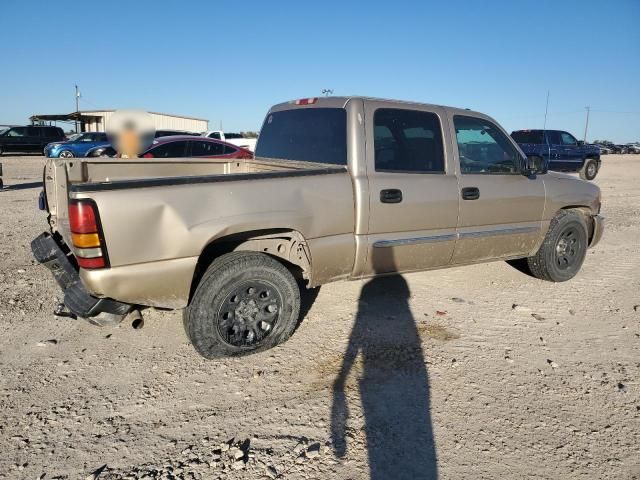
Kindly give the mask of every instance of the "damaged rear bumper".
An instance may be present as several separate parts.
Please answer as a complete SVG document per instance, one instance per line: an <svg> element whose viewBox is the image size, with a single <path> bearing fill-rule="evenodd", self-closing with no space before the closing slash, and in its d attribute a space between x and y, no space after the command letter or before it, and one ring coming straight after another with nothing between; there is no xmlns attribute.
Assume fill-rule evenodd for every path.
<svg viewBox="0 0 640 480"><path fill-rule="evenodd" d="M94 317L102 313L108 313L116 315L125 315L134 307L130 305L107 298L99 298L91 295L83 285L79 276L78 269L68 248L62 239L45 232L31 241L32 253L37 261L49 269L64 293L64 305L76 316L86 318Z"/></svg>

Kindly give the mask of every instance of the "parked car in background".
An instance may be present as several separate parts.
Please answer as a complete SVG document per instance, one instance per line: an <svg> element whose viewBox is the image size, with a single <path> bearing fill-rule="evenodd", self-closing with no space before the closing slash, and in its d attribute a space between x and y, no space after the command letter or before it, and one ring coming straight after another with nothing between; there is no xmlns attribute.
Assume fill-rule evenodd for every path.
<svg viewBox="0 0 640 480"><path fill-rule="evenodd" d="M58 127L46 126L19 126L9 128L0 134L0 154L7 152L20 152L29 153L36 152L39 154L43 151L46 145L53 142L65 141L66 137L62 129Z"/></svg>
<svg viewBox="0 0 640 480"><path fill-rule="evenodd" d="M224 141L255 152L257 142L257 138L245 138L242 134L238 133L226 133L221 130L212 130L203 133L202 136L207 138L211 138Z"/></svg>
<svg viewBox="0 0 640 480"><path fill-rule="evenodd" d="M601 155L605 155L613 153L611 148L607 145L601 144L593 144L593 146L597 147L599 150Z"/></svg>
<svg viewBox="0 0 640 480"><path fill-rule="evenodd" d="M82 157L86 156L87 152L93 148L109 144L106 133L102 132L88 132L80 134L75 138L61 142L54 142L47 145L44 150L45 156L53 158L65 158Z"/></svg>
<svg viewBox="0 0 640 480"><path fill-rule="evenodd" d="M551 170L563 172L579 172L582 179L593 180L596 176L601 164L600 157L600 149L577 140L574 136L565 131L553 130L519 130L511 133L512 138L516 141L527 157L543 159Z"/></svg>
<svg viewBox="0 0 640 480"><path fill-rule="evenodd" d="M626 145L627 149L628 149L628 153L635 154L640 154L640 143L631 143Z"/></svg>
<svg viewBox="0 0 640 480"><path fill-rule="evenodd" d="M627 145L623 145L618 144L616 147L620 154L628 154L629 152Z"/></svg>
<svg viewBox="0 0 640 480"><path fill-rule="evenodd" d="M171 158L194 157L227 158L248 159L253 158L252 152L237 146L217 140L187 135L182 135L178 136L169 136L156 139L151 146L139 156L143 158ZM114 157L117 153L111 145L107 145L100 147L94 148L87 153L86 157Z"/></svg>

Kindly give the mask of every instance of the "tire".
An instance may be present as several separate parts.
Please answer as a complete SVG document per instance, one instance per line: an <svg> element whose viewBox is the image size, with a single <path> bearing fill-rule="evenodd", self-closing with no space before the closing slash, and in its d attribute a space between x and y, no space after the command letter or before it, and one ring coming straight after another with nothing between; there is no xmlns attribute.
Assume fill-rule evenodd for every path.
<svg viewBox="0 0 640 480"><path fill-rule="evenodd" d="M198 353L208 359L247 355L269 349L286 341L296 328L300 311L301 297L297 281L285 266L266 254L255 252L232 252L216 259L208 268L196 289L189 305L183 312L183 322L187 336Z"/></svg>
<svg viewBox="0 0 640 480"><path fill-rule="evenodd" d="M75 156L72 151L68 150L62 150L59 154L59 158L74 158Z"/></svg>
<svg viewBox="0 0 640 480"><path fill-rule="evenodd" d="M598 168L597 161L593 159L587 159L584 164L582 169L580 171L580 178L584 180L589 180L589 181L593 180L596 176L598 172Z"/></svg>
<svg viewBox="0 0 640 480"><path fill-rule="evenodd" d="M528 267L532 275L538 279L555 282L563 282L569 280L575 276L581 268L586 254L588 239L587 227L584 216L580 212L573 210L562 210L552 219L549 229L541 246L534 256L527 258Z"/></svg>

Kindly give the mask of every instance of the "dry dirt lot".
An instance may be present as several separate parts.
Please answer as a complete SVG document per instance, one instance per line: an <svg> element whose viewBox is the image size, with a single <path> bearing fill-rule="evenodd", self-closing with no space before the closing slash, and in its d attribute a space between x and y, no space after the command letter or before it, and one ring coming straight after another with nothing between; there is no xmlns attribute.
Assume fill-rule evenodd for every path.
<svg viewBox="0 0 640 480"><path fill-rule="evenodd" d="M43 157L3 156L5 187L0 194L0 479L258 478L371 479L640 478L640 156L608 156L596 181L603 190L603 213L609 222L602 242L588 253L582 272L572 281L557 285L531 279L502 262L416 274L385 281L341 283L324 286L292 340L277 349L250 357L214 362L201 359L185 339L180 312L147 312L144 329L134 331L128 323L105 329L51 314L61 294L48 271L33 262L28 243L45 228L45 215L36 208Z"/></svg>

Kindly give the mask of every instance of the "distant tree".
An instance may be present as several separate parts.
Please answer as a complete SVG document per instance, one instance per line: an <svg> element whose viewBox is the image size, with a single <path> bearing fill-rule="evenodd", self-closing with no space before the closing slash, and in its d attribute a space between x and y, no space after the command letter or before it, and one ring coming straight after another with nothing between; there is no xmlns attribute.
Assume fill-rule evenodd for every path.
<svg viewBox="0 0 640 480"><path fill-rule="evenodd" d="M257 138L258 136L258 132L252 131L240 131L241 135L245 138Z"/></svg>

